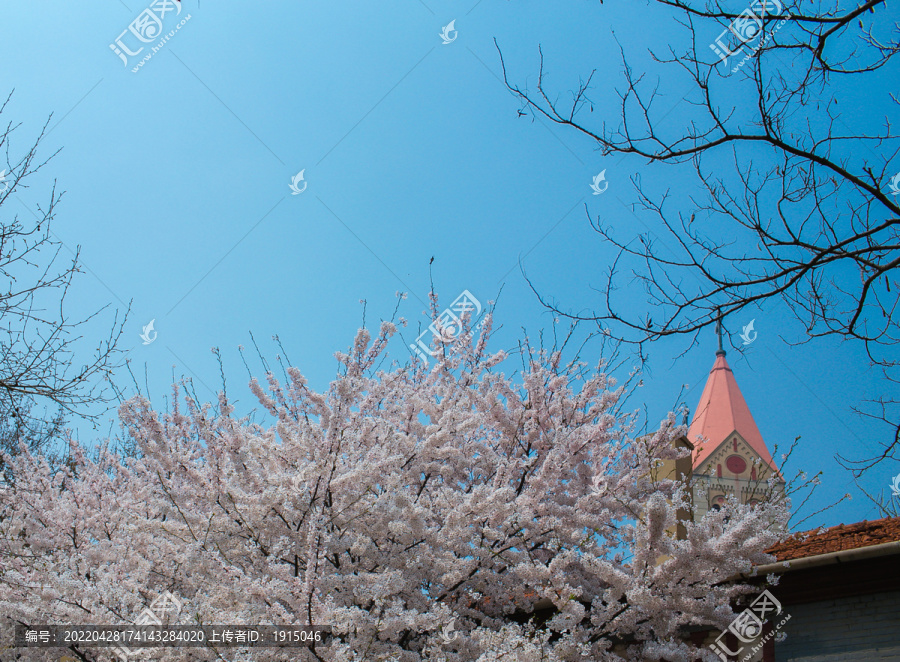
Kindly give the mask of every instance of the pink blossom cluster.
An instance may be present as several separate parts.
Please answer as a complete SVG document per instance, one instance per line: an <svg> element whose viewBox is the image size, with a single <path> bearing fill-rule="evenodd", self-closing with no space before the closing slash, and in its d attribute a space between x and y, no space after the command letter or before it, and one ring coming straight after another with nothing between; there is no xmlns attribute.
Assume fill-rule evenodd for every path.
<svg viewBox="0 0 900 662"><path fill-rule="evenodd" d="M526 351L515 362L502 353L486 355L484 337L430 368L420 363L375 370L396 328L386 323L374 341L363 329L348 354L339 354L341 372L323 393L312 390L298 369L290 368L282 382L268 374L266 388L254 381L250 386L272 420L265 426L237 416L224 394L211 406L177 393L171 413L159 413L143 398L132 399L119 408L123 428L138 447L137 457L121 457L105 450L93 455L73 441L67 468L53 473L44 459L25 453L9 459L15 480L0 485L0 613L22 623L126 623L166 589L184 601L185 624L330 624L335 635L332 645L311 650L163 648L153 658L171 660L479 661L715 659L685 641L683 629L694 624L726 627L734 616L729 602L752 588L726 580L773 559L763 551L777 540L786 518L785 504L739 505L685 524L686 538L673 537L677 509L688 503L689 487L661 476L660 462L682 456L672 443L685 432L670 414L651 435L635 435L633 417L619 412L624 390L603 372L602 363L582 378L585 364L565 364L557 352ZM39 659L40 649L21 649L22 659ZM90 660L110 657L100 649L88 649Z"/></svg>

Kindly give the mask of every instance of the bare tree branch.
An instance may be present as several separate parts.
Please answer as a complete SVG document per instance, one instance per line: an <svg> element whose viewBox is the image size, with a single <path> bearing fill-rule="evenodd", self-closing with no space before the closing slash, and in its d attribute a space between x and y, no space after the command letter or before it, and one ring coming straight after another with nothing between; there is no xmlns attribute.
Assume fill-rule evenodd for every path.
<svg viewBox="0 0 900 662"><path fill-rule="evenodd" d="M38 206L32 218L23 218L10 207L28 187L29 178L43 168L53 155L44 160L38 159L38 149L46 133L47 123L22 157L10 157L12 133L21 125L10 123L0 129L0 146L5 158L5 168L0 163L0 450L14 454L22 443L32 450L45 446L61 432L64 417L73 414L90 418L99 414L87 412L86 406L110 401L109 377L116 364L116 347L125 319L119 323L117 313L107 335L97 340L93 354L85 362L79 359L85 352L78 345L83 343L82 329L104 309L84 318L73 319L65 309L66 296L76 274L81 273L78 249L70 261L61 264L60 253L63 245L53 235L51 227L62 193L58 193L54 184L45 206ZM45 412L34 417L31 411L45 404ZM9 102L11 95L0 106L1 117Z"/></svg>
<svg viewBox="0 0 900 662"><path fill-rule="evenodd" d="M542 302L557 314L606 326L616 338L636 346L643 357L646 343L667 336L687 335L695 342L699 331L750 306L784 304L804 326L805 333L791 341L801 343L829 335L858 342L865 348L871 366L883 371L887 389L897 368L900 243L900 137L893 127L898 114L897 98L885 93L883 118L841 113L838 98L888 88L893 80L886 66L900 50L899 15L882 0L870 0L852 8L833 1L781 3L777 0L748 0L747 11L736 13L715 1L654 0L671 11L672 22L682 27L663 53L652 52L652 70L636 72L622 48L623 88L602 93L616 100L616 120L593 121L593 72L581 80L565 104L548 87L542 50L535 89L512 83L501 51L500 58L505 84L522 101L522 110L575 130L597 144L604 155L620 154L639 158L643 163L666 165L693 179L690 196L676 195L659 183L634 176L635 207L659 226L663 240L651 233L623 237L619 225L591 219L594 230L617 252L603 283L600 305L588 312L573 313L550 301L528 280ZM879 416L895 428L878 455L855 466L857 472L900 451L900 412L889 406ZM662 122L674 109L661 90L667 84L689 89L681 122ZM636 306L634 287L646 295ZM898 404L887 397L875 405Z"/></svg>

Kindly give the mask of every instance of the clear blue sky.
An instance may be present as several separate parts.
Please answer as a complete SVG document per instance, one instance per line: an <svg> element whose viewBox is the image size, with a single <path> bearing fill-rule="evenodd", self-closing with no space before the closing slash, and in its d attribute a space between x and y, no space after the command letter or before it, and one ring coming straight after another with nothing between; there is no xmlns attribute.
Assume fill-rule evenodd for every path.
<svg viewBox="0 0 900 662"><path fill-rule="evenodd" d="M54 178L66 192L54 230L67 247L81 246L86 273L72 293L68 311L76 318L109 303L121 310L134 301L123 343L141 380L145 364L152 398L161 407L173 374L193 377L200 396L212 398L220 373L210 348L221 347L230 389L248 409L253 404L237 349L253 332L270 359L277 353L269 337L279 334L293 362L320 388L335 374L334 351L346 349L361 321L360 299L368 300L368 321L391 315L397 290L410 292L400 312L415 324L423 320L432 256L435 287L445 304L466 288L485 303L500 292L494 348L511 347L524 326L532 336L553 324L520 274L519 259L543 292L573 309L590 308L612 253L586 223L584 204L625 236L646 231L645 221L631 212L633 174L667 179L672 173L634 161L602 157L589 141L573 133L516 115L519 104L501 83L496 37L516 81L534 83L541 44L553 86L563 94L596 67L595 114L611 113L613 88L622 84L617 38L639 64L646 61L645 47L664 44L677 28L653 7L631 2L536 2L420 0L244 3L184 1L181 16L165 16L166 33L189 15L191 19L135 74L108 47L150 3L130 0L91 5L49 0L39 3L6 3L0 15L0 92L16 89L5 120L22 121L15 146L23 147L53 112L44 154L64 149L15 203L22 214L44 200ZM791 349L781 338L798 331L784 311L773 305L755 314L758 338L744 357L729 353L733 370L768 445L786 447L798 434L804 441L793 468L826 472L814 509L853 491L855 500L809 524L832 524L877 516L831 457L837 452L863 457L887 431L854 415L849 406L882 389L858 348L826 341ZM673 405L682 384L688 384L687 405L695 407L714 357L715 340L710 332L703 345L675 361L685 344L674 340L655 344L641 396L655 422ZM872 471L865 483L874 491L886 490L897 464ZM605 167L610 188L603 196L591 196L591 178ZM673 124L689 117L676 90L670 90ZM152 318L160 336L145 347L138 334ZM290 180L303 168L308 189L291 196ZM442 45L441 28L455 19L456 41ZM751 318L728 321L735 332Z"/></svg>

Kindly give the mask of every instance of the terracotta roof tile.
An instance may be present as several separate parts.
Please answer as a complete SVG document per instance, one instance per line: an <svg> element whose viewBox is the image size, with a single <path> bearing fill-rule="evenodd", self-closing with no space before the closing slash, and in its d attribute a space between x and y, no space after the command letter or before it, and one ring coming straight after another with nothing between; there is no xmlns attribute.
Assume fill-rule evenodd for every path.
<svg viewBox="0 0 900 662"><path fill-rule="evenodd" d="M786 540L770 548L767 552L775 555L778 561L784 561L848 550L900 540L900 517L878 519L872 522L865 521L847 525L842 524L831 527L820 533L815 530L795 534Z"/></svg>

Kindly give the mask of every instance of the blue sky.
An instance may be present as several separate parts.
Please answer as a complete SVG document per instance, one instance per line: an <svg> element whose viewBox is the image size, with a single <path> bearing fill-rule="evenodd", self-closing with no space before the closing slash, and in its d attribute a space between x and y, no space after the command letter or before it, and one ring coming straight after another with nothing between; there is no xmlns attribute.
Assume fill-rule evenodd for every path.
<svg viewBox="0 0 900 662"><path fill-rule="evenodd" d="M251 346L250 331L271 360L277 352L269 337L278 333L293 362L320 388L335 374L334 351L346 349L361 321L364 298L369 321L390 316L398 290L410 292L399 313L417 325L426 306L431 258L435 287L445 304L466 288L483 302L497 298L495 349L512 347L524 327L533 337L554 323L524 281L519 261L542 292L574 310L591 309L613 253L588 226L584 205L625 237L648 231L651 221L633 213L632 175L680 191L687 181L661 167L599 154L587 138L517 114L520 105L503 85L494 38L501 46L513 80L534 85L541 45L551 85L564 94L595 68L594 115L614 117L614 88L622 84L618 41L640 67L648 47L664 45L678 28L657 7L641 3L572 1L563 3L428 0L310 3L275 1L261 5L185 0L180 15L165 16L166 32L191 16L159 52L134 73L108 47L150 3L122 0L92 7L58 0L4 5L0 27L1 92L16 88L5 119L23 123L14 146L24 147L52 112L44 154L63 149L14 203L23 214L45 199L54 178L65 192L54 231L69 249L81 245L85 270L72 293L68 311L77 318L108 304L122 311L134 302L122 344L159 407L174 375L193 377L199 395L212 398L220 373L210 347L221 347L230 389L247 409L253 406L237 346ZM783 309L771 304L755 314L756 340L743 357L731 352L728 358L770 450L803 436L793 469L827 472L812 511L852 491L855 499L808 524L831 524L877 517L832 457L838 451L857 458L871 452L888 430L854 416L849 407L883 388L858 347L826 340L794 348L784 342L799 330ZM714 359L715 337L708 332L700 345L678 360L684 341L655 343L641 396L654 422L662 418L688 383L687 405L695 407ZM661 89L672 109L666 120L677 129L689 115L677 84L664 78ZM883 465L864 482L873 491L885 490L900 467ZM592 196L591 179L604 168L610 188L605 195ZM145 347L138 334L154 318L158 339ZM309 188L295 197L288 184L301 169ZM440 32L453 19L457 40L443 45ZM755 316L728 322L734 332Z"/></svg>

